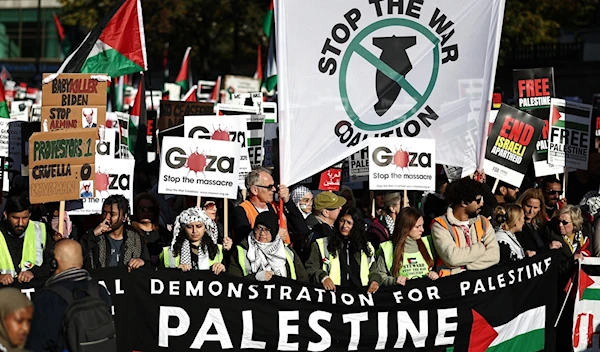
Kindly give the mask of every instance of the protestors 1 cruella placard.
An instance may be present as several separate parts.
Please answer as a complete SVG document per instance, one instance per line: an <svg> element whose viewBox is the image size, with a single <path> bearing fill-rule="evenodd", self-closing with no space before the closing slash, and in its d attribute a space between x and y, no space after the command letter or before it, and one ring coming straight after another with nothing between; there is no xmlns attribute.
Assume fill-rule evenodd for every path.
<svg viewBox="0 0 600 352"><path fill-rule="evenodd" d="M164 137L162 142L160 172L158 189L160 194L173 194L235 199L237 195L241 145L235 142L177 137Z"/></svg>
<svg viewBox="0 0 600 352"><path fill-rule="evenodd" d="M491 176L504 181L517 187L520 187L524 176L526 172L540 134L544 125L543 121L535 117L524 112L503 104L500 109L489 136L486 151L486 157L484 161L484 169L486 173Z"/></svg>
<svg viewBox="0 0 600 352"><path fill-rule="evenodd" d="M435 190L435 140L416 138L369 138L369 182L371 190L414 190L431 191Z"/></svg>

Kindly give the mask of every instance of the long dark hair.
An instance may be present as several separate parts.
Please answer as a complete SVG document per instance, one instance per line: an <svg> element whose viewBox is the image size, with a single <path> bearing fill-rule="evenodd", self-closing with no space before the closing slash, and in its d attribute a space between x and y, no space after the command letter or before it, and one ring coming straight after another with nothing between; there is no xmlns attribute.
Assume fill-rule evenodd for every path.
<svg viewBox="0 0 600 352"><path fill-rule="evenodd" d="M392 238L394 249L394 256L392 268L392 275L397 278L402 267L404 252L406 241L410 232L416 224L419 219L423 217L421 213L416 209L409 207L407 207L402 209L396 219L395 227ZM433 259L430 255L422 239L416 240L419 251L425 260L430 269L434 264Z"/></svg>
<svg viewBox="0 0 600 352"><path fill-rule="evenodd" d="M208 227L204 223L205 232L200 242L199 246L201 250L208 250L209 257L212 261L218 253L218 246L213 241L209 233ZM187 239L187 235L185 231L185 226L181 226L174 245L173 252L174 257L180 255L183 242Z"/></svg>
<svg viewBox="0 0 600 352"><path fill-rule="evenodd" d="M351 207L341 211L335 222L333 231L329 238L328 247L327 246L329 253L335 257L343 247L344 243L344 236L340 233L339 226L341 219L344 215L350 215L353 221L353 225L350 231L348 238L350 242L350 246L349 248L350 254L356 254L362 251L368 256L372 256L373 254L369 248L366 236L365 224L363 220L362 212L357 207Z"/></svg>

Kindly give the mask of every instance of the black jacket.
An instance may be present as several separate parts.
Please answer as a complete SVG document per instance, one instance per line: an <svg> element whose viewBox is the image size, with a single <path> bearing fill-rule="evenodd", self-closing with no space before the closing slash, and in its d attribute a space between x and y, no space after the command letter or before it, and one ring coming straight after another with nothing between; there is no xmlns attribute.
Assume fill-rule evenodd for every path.
<svg viewBox="0 0 600 352"><path fill-rule="evenodd" d="M550 250L549 245L551 241L550 240L548 235L543 227L536 229L530 224L525 223L521 233L516 234L516 237L524 250L525 251L531 250L536 252L536 254L542 253L546 252Z"/></svg>
<svg viewBox="0 0 600 352"><path fill-rule="evenodd" d="M62 352L65 348L62 333L62 322L67 306L67 302L55 292L43 289L33 297L33 301L35 309L30 331L26 345L26 349L33 351L55 351ZM86 290L88 286L88 281L60 281L53 285L61 285L72 291L77 288ZM106 302L109 308L112 304L109 294L103 286L99 285L100 291L99 290L100 298Z"/></svg>
<svg viewBox="0 0 600 352"><path fill-rule="evenodd" d="M98 236L94 236L93 229L89 229L79 241L82 246L84 257L84 269L95 269L103 267L107 267L110 257L107 253L104 265L100 265L99 250L99 244L101 237L109 236L105 234ZM126 227L123 234L123 244L121 247L120 252L121 258L125 258L125 252L128 250L127 245L129 236L138 236L141 247L141 255L138 257L144 260L144 266L151 266L151 259L147 247L140 234L133 230ZM121 261L119 265L126 266L128 263ZM107 248L110 249L110 244L107 243ZM104 240L108 242L108 239L104 238Z"/></svg>

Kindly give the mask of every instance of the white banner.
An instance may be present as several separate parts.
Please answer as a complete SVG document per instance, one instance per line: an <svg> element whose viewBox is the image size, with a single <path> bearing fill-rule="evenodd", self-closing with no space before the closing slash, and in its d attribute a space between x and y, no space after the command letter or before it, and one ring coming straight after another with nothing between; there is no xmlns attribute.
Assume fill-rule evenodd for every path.
<svg viewBox="0 0 600 352"><path fill-rule="evenodd" d="M435 141L430 139L398 138L369 138L368 143L369 149L369 190L404 190L435 191L436 164L436 154Z"/></svg>
<svg viewBox="0 0 600 352"><path fill-rule="evenodd" d="M591 136L590 132L592 121L592 107L591 105L552 98L550 110L550 131L548 137L548 163L554 166L564 166L587 171Z"/></svg>
<svg viewBox="0 0 600 352"><path fill-rule="evenodd" d="M246 120L249 115L210 116L184 116L184 136L188 138L194 138L238 142L241 146L239 171L242 173L249 173L251 170L251 165L248 156L247 139L249 135L247 131L247 124Z"/></svg>
<svg viewBox="0 0 600 352"><path fill-rule="evenodd" d="M440 163L475 169L480 161L486 133L505 2L501 0L480 1L476 0L445 1L434 0L423 3L350 0L333 0L325 2L317 0L291 1L277 0L275 4L277 35L279 113L281 117L281 174L283 184L293 184L349 156L367 145L367 137L413 137L435 139Z"/></svg>
<svg viewBox="0 0 600 352"><path fill-rule="evenodd" d="M91 198L82 198L83 208L69 211L69 215L78 215L101 214L104 200L112 195L122 195L128 199L131 207L133 207L133 188L135 159L115 159L113 155L102 155L96 154L96 173L95 184L96 188L95 197Z"/></svg>
<svg viewBox="0 0 600 352"><path fill-rule="evenodd" d="M237 195L241 144L226 141L198 139L182 137L173 137L165 136L161 148L161 158L158 191L162 194L171 194L236 199Z"/></svg>

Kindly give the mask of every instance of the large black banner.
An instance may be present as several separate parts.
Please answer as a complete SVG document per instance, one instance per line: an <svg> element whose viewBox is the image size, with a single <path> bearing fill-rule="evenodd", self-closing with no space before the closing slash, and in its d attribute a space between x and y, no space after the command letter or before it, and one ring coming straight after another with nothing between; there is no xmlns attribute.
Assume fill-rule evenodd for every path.
<svg viewBox="0 0 600 352"><path fill-rule="evenodd" d="M142 269L129 273L121 269L105 269L94 274L108 289L113 299L120 351L141 351L232 350L255 349L273 351L364 351L401 349L405 351L553 351L553 326L556 303L556 267L551 256L540 256L511 265L493 268L480 272L469 272L435 281L427 279L411 280L405 286L383 287L373 295L366 294L366 290L338 289L334 292L326 291L321 287L278 278L266 283L253 282L223 274L216 276L210 271L149 270ZM33 294L35 289L23 287L24 291Z"/></svg>

